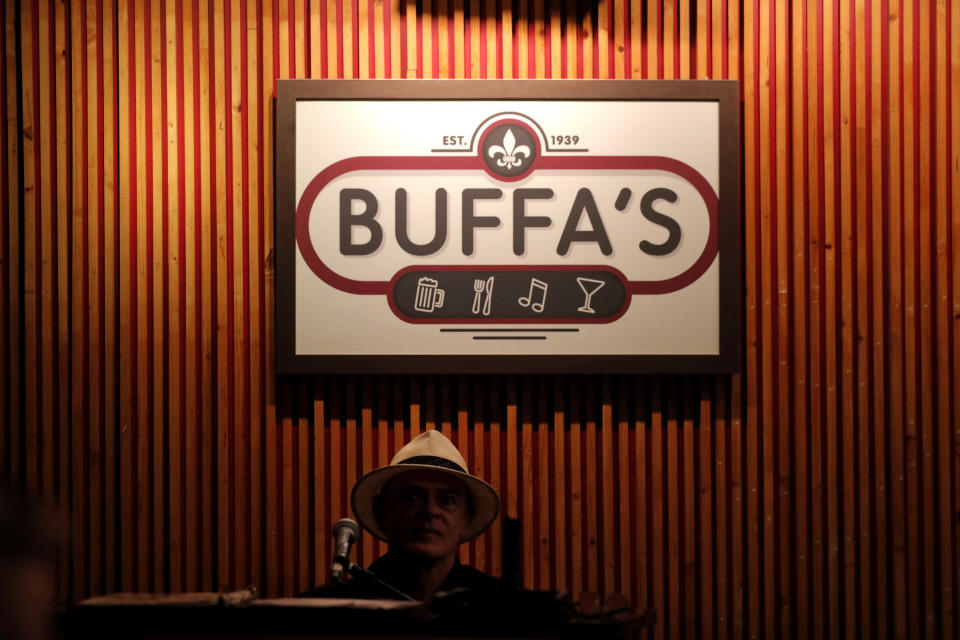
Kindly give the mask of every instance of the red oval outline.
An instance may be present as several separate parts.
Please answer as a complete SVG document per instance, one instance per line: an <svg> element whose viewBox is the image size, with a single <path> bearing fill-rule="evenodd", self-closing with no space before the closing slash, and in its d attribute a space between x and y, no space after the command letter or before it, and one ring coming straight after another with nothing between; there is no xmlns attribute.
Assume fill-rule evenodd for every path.
<svg viewBox="0 0 960 640"><path fill-rule="evenodd" d="M486 166L476 153L468 156L441 157L431 156L361 156L345 159L332 164L316 175L305 188L296 209L295 230L297 246L309 268L327 284L344 292L363 295L389 295L391 281L363 281L347 278L330 269L317 254L309 238L309 218L315 201L324 187L335 179L347 173L363 170L451 171L460 170L480 170L486 172ZM655 294L669 293L684 288L701 277L713 262L719 250L719 207L718 196L705 178L689 165L678 160L660 156L557 156L539 156L536 163L539 169L558 170L660 170L672 173L686 180L697 190L707 207L710 225L707 241L699 258L686 271L665 280L655 281L625 281L628 295ZM437 265L429 265L428 269L443 269Z"/></svg>

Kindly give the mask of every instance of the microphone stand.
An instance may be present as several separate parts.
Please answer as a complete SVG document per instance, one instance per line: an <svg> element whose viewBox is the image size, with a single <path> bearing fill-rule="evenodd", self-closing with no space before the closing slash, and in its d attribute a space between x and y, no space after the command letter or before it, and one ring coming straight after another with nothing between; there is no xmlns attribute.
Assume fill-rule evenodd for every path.
<svg viewBox="0 0 960 640"><path fill-rule="evenodd" d="M415 599L406 594L379 578L371 571L353 563L349 563L348 572L356 578L369 580L393 594L404 600L412 602L417 602Z"/></svg>

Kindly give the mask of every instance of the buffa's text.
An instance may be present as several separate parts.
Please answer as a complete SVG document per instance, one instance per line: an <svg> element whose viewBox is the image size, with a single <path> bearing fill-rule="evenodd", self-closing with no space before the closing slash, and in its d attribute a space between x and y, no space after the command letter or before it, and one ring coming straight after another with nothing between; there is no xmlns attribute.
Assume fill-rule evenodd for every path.
<svg viewBox="0 0 960 640"><path fill-rule="evenodd" d="M379 200L370 190L359 188L344 188L339 193L340 251L343 255L357 256L370 255L379 249L384 240L383 228L377 220L380 210ZM612 255L613 249L594 195L589 188L580 188L572 200L556 250L558 255L567 255L573 243L595 243L604 255ZM394 196L395 234L397 243L407 253L414 256L428 256L440 250L447 240L448 194L444 188L435 189L435 222L433 238L427 242L417 243L410 239L408 231L408 197L405 189L397 188ZM657 244L646 240L639 241L638 250L653 256L667 255L676 249L681 239L681 227L675 218L653 209L657 201L677 202L677 194L667 187L647 190L640 199L640 212L647 220L666 229L668 233L666 240ZM476 202L484 200L501 200L505 193L499 188L472 188L463 190L461 196L461 244L463 254L467 256L474 254L476 229L500 227L501 217L494 215L477 215ZM512 234L514 255L524 255L527 229L548 228L554 223L551 217L527 214L526 206L529 201L554 199L554 189L544 188L519 188L512 191ZM353 231L357 227L367 228L370 237L362 242L354 242ZM615 206L622 211L626 207L625 188Z"/></svg>

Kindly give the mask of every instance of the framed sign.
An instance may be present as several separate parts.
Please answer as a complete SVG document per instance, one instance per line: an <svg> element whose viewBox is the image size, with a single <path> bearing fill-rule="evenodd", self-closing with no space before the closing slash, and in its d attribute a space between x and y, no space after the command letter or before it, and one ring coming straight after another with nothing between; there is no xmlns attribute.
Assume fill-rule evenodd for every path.
<svg viewBox="0 0 960 640"><path fill-rule="evenodd" d="M276 308L278 372L440 372L735 372L739 361L739 214L739 96L735 81L432 81L278 80L276 110Z"/></svg>

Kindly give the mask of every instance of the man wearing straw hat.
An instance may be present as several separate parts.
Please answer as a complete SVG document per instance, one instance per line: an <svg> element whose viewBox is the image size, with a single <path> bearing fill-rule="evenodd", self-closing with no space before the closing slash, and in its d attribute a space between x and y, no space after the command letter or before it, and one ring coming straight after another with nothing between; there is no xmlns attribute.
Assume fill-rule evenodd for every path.
<svg viewBox="0 0 960 640"><path fill-rule="evenodd" d="M397 598L404 594L415 600L429 601L436 592L459 588L491 588L499 586L500 581L458 561L457 552L459 545L478 536L492 524L499 512L499 497L492 486L467 472L464 459L450 440L439 431L429 430L419 435L398 451L388 466L371 471L359 479L352 491L351 502L354 514L361 525L374 536L388 543L388 552L368 568L376 579L365 576L354 577L346 582L323 586L301 594L306 597Z"/></svg>

